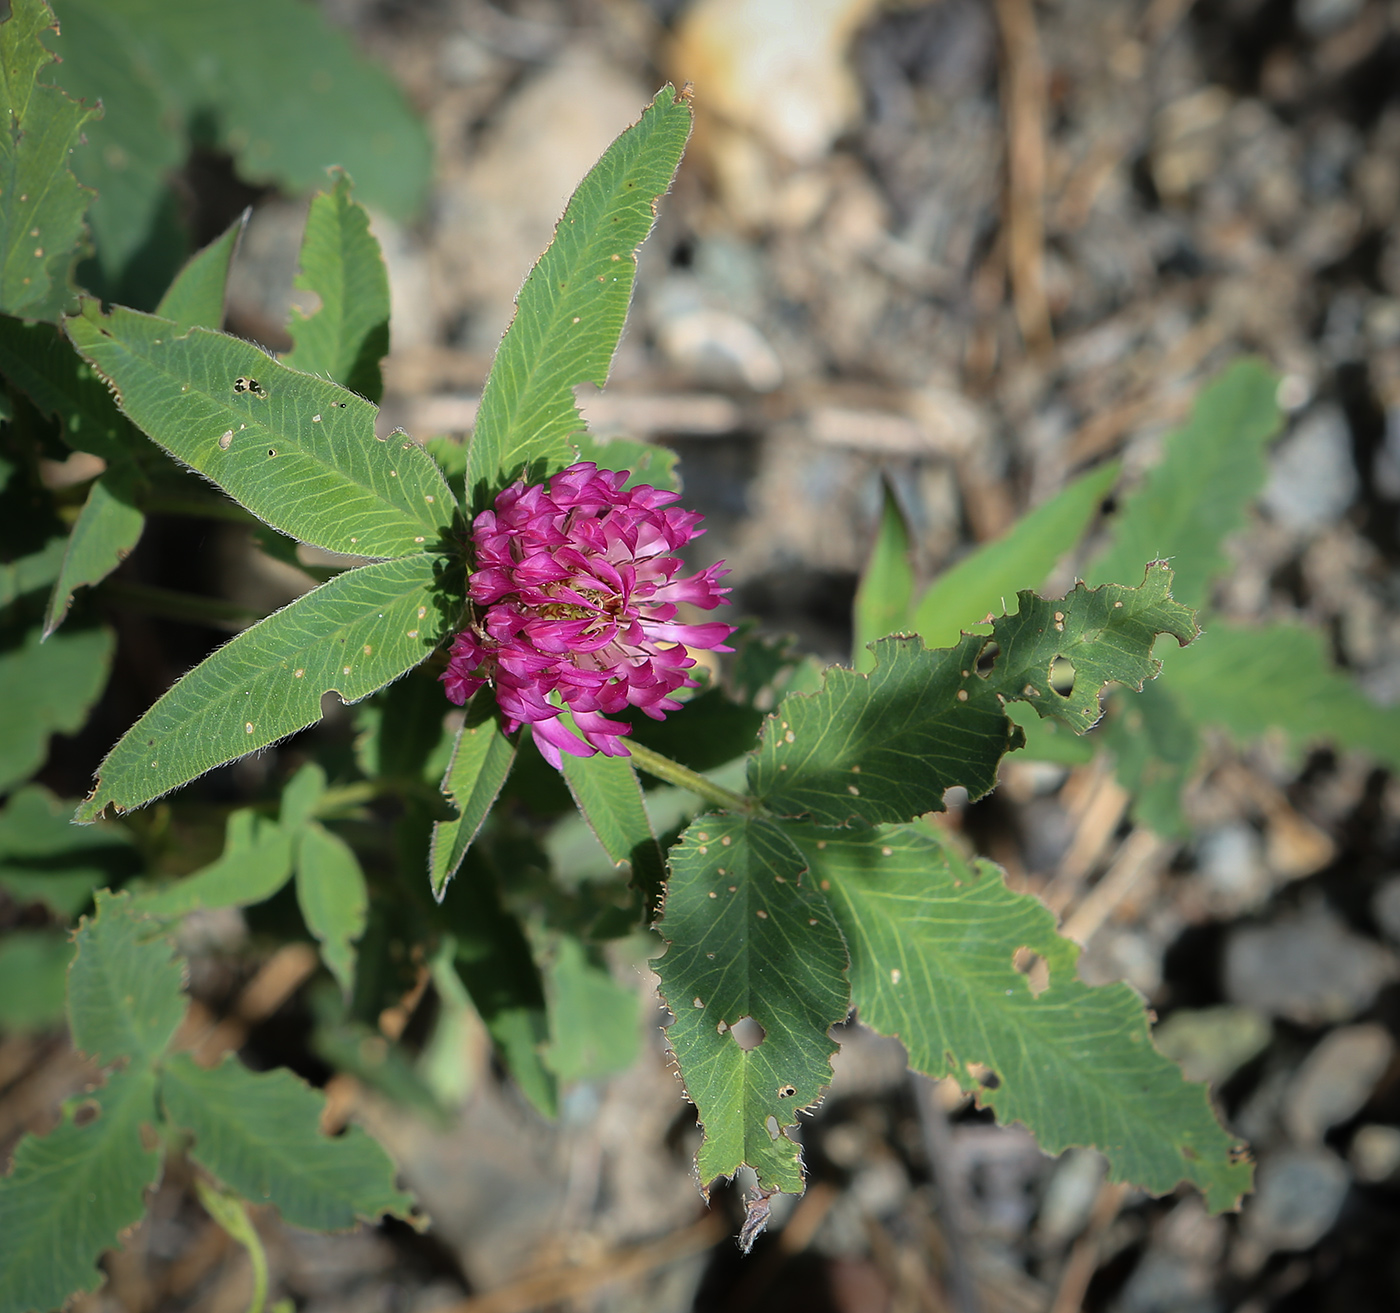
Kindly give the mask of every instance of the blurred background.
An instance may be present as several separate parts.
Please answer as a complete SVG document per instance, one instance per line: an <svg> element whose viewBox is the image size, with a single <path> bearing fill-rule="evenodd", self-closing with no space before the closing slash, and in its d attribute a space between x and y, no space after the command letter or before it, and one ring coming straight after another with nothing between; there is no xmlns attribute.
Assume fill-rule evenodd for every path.
<svg viewBox="0 0 1400 1313"><path fill-rule="evenodd" d="M1129 477L1150 465L1202 382L1236 355L1258 353L1279 372L1288 426L1216 607L1234 620L1300 616L1324 629L1335 657L1378 703L1400 702L1400 3L1390 0L672 0L321 0L325 19L395 80L431 138L432 164L374 180L351 165L386 254L395 309L382 426L464 437L515 293L579 178L664 81L693 82L698 120L692 146L642 259L633 314L606 394L583 398L593 428L663 442L679 453L686 502L708 518L696 563L727 560L738 608L827 662L850 660L852 601L888 480L917 532L918 569L928 579L1100 459L1121 455ZM1186 799L1190 838L1155 842L1129 819L1127 795L1104 768L1007 761L998 794L948 818L1020 888L1046 893L1084 947L1087 979L1131 981L1162 1018L1158 1042L1212 1087L1229 1124L1255 1146L1259 1187L1240 1215L1211 1219L1194 1193L1155 1201L1106 1183L1094 1153L1047 1158L1020 1127L998 1128L952 1091L911 1086L899 1045L848 1024L831 1094L803 1130L811 1183L800 1203L782 1202L750 1258L737 1253L738 1187L720 1188L706 1214L691 1169L699 1132L664 1053L652 980L641 961L616 968L645 998L639 1058L624 1073L569 1088L558 1123L546 1123L498 1074L479 1024L459 1036L457 1112L445 1121L405 1110L344 1073L329 1078L330 1120L359 1117L391 1150L434 1223L424 1234L397 1223L327 1238L259 1218L277 1294L314 1313L534 1309L884 1313L1192 1313L1395 1309L1400 1299L1400 786L1364 756L1320 748L1298 763L1268 739L1245 752L1213 742ZM247 141L198 135L152 146L174 225L202 243L254 206L233 276L229 330L281 350L306 204L290 170L257 170ZM252 1287L246 1255L205 1217L177 1168L81 1310L242 1312ZM261 1066L304 1049L311 950L267 951L235 912L186 927L193 988ZM0 1037L0 1151L45 1125L85 1076L59 1033L39 1026ZM261 611L305 587L236 537L200 539L210 589ZM51 765L71 796L140 706L111 706L106 724ZM158 583L195 567L155 525L140 549ZM279 36L251 25L231 59L274 59ZM299 101L268 107L278 150L299 133ZM108 286L141 303L135 259L107 264ZM164 659L193 661L218 637L200 633ZM7 924L32 913L0 894Z"/></svg>

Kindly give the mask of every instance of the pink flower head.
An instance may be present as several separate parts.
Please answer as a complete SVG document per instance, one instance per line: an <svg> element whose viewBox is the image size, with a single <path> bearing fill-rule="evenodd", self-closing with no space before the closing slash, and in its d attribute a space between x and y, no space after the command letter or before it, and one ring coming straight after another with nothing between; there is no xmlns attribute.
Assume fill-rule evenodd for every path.
<svg viewBox="0 0 1400 1313"><path fill-rule="evenodd" d="M724 622L687 623L677 620L679 602L709 610L726 601L722 562L688 578L677 578L682 562L673 553L700 533L700 515L671 506L678 494L642 485L623 491L628 475L579 462L538 485L512 484L472 524L476 569L468 580L474 623L455 637L442 679L449 700L460 705L485 684L491 684L510 733L529 723L541 754L558 769L562 753L630 756L622 739L630 727L606 717L632 705L658 721L681 705L672 694L697 684L685 672L696 663L689 649L733 650L723 645L734 627ZM560 722L561 710L571 713L576 733Z"/></svg>

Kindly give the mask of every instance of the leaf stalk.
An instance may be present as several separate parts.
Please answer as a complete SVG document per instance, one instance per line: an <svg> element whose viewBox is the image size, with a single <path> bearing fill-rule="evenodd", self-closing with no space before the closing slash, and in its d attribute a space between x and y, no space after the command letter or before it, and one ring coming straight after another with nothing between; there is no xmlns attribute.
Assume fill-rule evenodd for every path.
<svg viewBox="0 0 1400 1313"><path fill-rule="evenodd" d="M658 778L691 792L727 811L750 815L756 808L756 800L725 788L672 760L634 741L627 744L634 766Z"/></svg>

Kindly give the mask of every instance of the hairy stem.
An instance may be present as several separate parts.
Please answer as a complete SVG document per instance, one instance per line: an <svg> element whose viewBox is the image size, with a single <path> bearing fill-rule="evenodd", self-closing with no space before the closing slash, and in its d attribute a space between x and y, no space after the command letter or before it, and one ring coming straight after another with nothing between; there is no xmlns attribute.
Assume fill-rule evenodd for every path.
<svg viewBox="0 0 1400 1313"><path fill-rule="evenodd" d="M755 800L720 786L707 778L629 739L627 744L634 766L658 778L691 792L730 812L749 813L755 809Z"/></svg>

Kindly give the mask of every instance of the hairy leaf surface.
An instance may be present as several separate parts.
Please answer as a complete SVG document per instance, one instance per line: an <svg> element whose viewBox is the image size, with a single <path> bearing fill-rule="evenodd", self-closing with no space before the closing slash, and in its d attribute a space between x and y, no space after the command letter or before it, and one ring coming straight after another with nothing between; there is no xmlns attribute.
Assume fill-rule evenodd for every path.
<svg viewBox="0 0 1400 1313"><path fill-rule="evenodd" d="M572 391L580 383L605 384L630 302L638 250L654 224L658 199L668 190L691 130L690 104L669 86L662 89L639 121L612 144L574 192L548 248L528 276L517 299L517 313L500 346L484 390L468 456L466 489L470 510L480 510L527 466L559 469L575 459L569 436L584 428Z"/></svg>
<svg viewBox="0 0 1400 1313"><path fill-rule="evenodd" d="M127 1056L136 1064L151 1064L160 1058L184 1015L183 966L154 922L133 913L130 895L98 892L94 916L83 918L76 937L76 951L69 970L68 1007L74 1046L105 1065Z"/></svg>
<svg viewBox="0 0 1400 1313"><path fill-rule="evenodd" d="M69 155L81 141L84 124L94 115L94 107L79 105L54 83L54 58L38 38L55 26L53 14L43 0L12 0L6 20L0 23L0 111L6 127L0 134L0 257L0 312L52 319L65 309L74 295L68 274L83 234L83 218L92 194L78 183L69 166Z"/></svg>
<svg viewBox="0 0 1400 1313"><path fill-rule="evenodd" d="M183 336L170 321L117 307L107 316L90 300L66 326L75 345L112 385L124 413L178 460L212 480L268 524L297 539L334 552L387 559L432 550L453 517L452 495L437 466L420 446L398 434L383 442L374 436L374 406L341 387L277 363L249 342L196 327Z"/></svg>
<svg viewBox="0 0 1400 1313"><path fill-rule="evenodd" d="M166 1062L160 1086L160 1099L171 1122L193 1133L192 1158L251 1202L275 1205L288 1224L318 1230L346 1229L359 1219L372 1222L385 1213L405 1217L413 1202L394 1187L394 1166L382 1148L353 1124L337 1139L321 1135L319 1121L324 1099L285 1068L256 1074L230 1056L214 1069L203 1069L182 1053Z"/></svg>
<svg viewBox="0 0 1400 1313"><path fill-rule="evenodd" d="M282 358L285 364L306 373L328 377L376 404L382 393L381 360L389 351L390 296L387 272L377 239L370 233L368 212L351 198L351 183L345 172L338 172L331 190L318 194L312 202L302 243L295 287L316 294L320 307L308 316L293 308L290 330L295 344L293 351Z"/></svg>
<svg viewBox="0 0 1400 1313"><path fill-rule="evenodd" d="M898 825L845 834L789 822L783 830L810 864L810 879L824 891L850 950L853 999L863 1021L906 1045L912 1066L934 1077L952 1075L1004 1121L1024 1121L1049 1154L1075 1145L1094 1146L1108 1158L1111 1179L1130 1181L1160 1195L1187 1179L1201 1188L1213 1212L1234 1207L1250 1184L1250 1167L1235 1158L1237 1146L1217 1122L1204 1086L1186 1083L1176 1065L1154 1050L1141 1000L1127 985L1088 987L1077 978L1078 947L1055 933L1054 916L1037 898L1010 892L990 862L969 867L930 830ZM1040 966L1017 970L1017 955L1039 955Z"/></svg>
<svg viewBox="0 0 1400 1313"><path fill-rule="evenodd" d="M750 786L773 810L833 825L904 820L942 807L942 793L952 785L963 785L975 799L993 787L1000 756L1020 743L1020 731L1002 711L1005 701L1023 700L1081 733L1099 718L1098 692L1109 679L1140 686L1161 665L1150 656L1155 636L1166 631L1185 644L1196 631L1189 611L1170 600L1170 570L1159 564L1150 569L1140 589L1109 586L1091 591L1081 586L1059 602L1047 602L1028 591L1018 595L1019 612L996 621L990 639L966 634L954 648L928 652L919 639L890 638L876 643L877 667L867 676L836 667L828 671L820 693L787 697L765 727L764 738L750 765ZM1074 662L1073 690L1057 692L1050 675L1060 658ZM979 661L989 641L998 646L990 671L979 674Z"/></svg>
<svg viewBox="0 0 1400 1313"><path fill-rule="evenodd" d="M0 1179L0 1311L7 1313L44 1313L65 1303L74 1292L95 1290L105 1277L96 1264L103 1251L117 1246L122 1232L137 1222L145 1211L144 1191L159 1178L161 1155L142 1146L141 1125L155 1122L155 1075L149 1068L112 1073L103 1087L83 1102L95 1106L97 1115L82 1125L75 1123L71 1105L59 1126L45 1137L27 1136L18 1144L11 1173Z"/></svg>
<svg viewBox="0 0 1400 1313"><path fill-rule="evenodd" d="M697 1162L702 1189L746 1164L756 1171L761 1187L800 1194L803 1181L799 1146L784 1133L830 1082L833 1044L826 1031L846 1016L850 1005L846 950L829 908L803 873L806 863L775 822L706 814L690 825L671 855L672 872L660 931L670 947L655 964L674 1020L666 1032L706 1135ZM762 1026L762 1043L745 1050L735 1038L734 1026L746 1017Z"/></svg>
<svg viewBox="0 0 1400 1313"><path fill-rule="evenodd" d="M100 765L96 787L79 811L78 820L96 819L110 803L122 811L138 807L221 764L268 745L321 719L321 697L333 690L346 703L357 701L422 662L436 644L444 623L434 595L434 559L420 554L346 571L235 637L174 685L121 739Z"/></svg>
<svg viewBox="0 0 1400 1313"><path fill-rule="evenodd" d="M479 831L510 770L515 756L515 745L504 733L490 695L473 697L442 785L443 793L458 812L456 819L434 822L429 855L430 886L436 899L441 903L448 883L458 870L467 851Z"/></svg>

